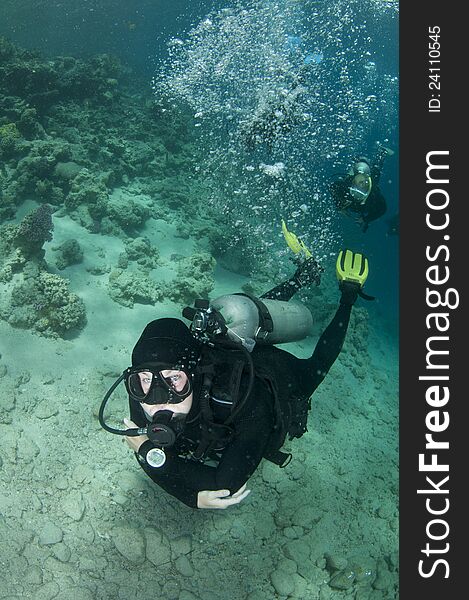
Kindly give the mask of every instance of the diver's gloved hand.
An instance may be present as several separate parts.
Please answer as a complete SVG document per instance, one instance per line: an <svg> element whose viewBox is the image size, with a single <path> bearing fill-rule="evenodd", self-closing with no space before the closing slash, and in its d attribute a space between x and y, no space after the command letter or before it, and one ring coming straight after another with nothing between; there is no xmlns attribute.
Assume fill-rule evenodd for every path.
<svg viewBox="0 0 469 600"><path fill-rule="evenodd" d="M325 271L322 266L312 257L300 261L296 261L298 265L293 278L299 287L302 287L314 284L319 286L321 281L321 273Z"/></svg>
<svg viewBox="0 0 469 600"><path fill-rule="evenodd" d="M394 155L394 151L390 148L386 146L380 142L379 141L377 145L378 147L378 152L383 154L385 156L390 156Z"/></svg>
<svg viewBox="0 0 469 600"><path fill-rule="evenodd" d="M370 300L374 298L363 293L362 290L368 276L368 259L359 253L355 253L348 249L339 252L336 264L336 273L341 293L340 303L346 305L354 305L358 295L364 298Z"/></svg>

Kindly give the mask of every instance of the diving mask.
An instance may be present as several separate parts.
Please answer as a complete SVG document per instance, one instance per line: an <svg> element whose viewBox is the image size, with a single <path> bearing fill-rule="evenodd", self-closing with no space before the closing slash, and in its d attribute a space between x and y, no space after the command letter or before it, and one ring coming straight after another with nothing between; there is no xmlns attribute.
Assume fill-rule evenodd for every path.
<svg viewBox="0 0 469 600"><path fill-rule="evenodd" d="M349 189L350 194L354 200L358 201L359 204L364 204L368 198L371 192L372 186L372 182L371 177L362 173L360 173L355 176Z"/></svg>
<svg viewBox="0 0 469 600"><path fill-rule="evenodd" d="M183 370L173 369L167 368L167 365L155 365L144 365L128 369L125 378L125 385L130 398L138 402L152 405L159 404L178 404L185 400L192 392L192 384L190 375Z"/></svg>

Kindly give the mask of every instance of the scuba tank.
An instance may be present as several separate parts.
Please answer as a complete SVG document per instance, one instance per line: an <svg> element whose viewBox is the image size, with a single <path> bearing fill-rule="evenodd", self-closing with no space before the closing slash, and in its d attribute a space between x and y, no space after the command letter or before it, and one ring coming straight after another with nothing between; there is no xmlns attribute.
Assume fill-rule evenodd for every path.
<svg viewBox="0 0 469 600"><path fill-rule="evenodd" d="M192 320L191 330L197 334L224 335L233 341L241 343L248 351L252 351L256 343L275 344L297 341L305 338L312 332L313 318L310 311L300 303L268 299L262 299L246 294L241 293L220 296L209 303L205 300L196 300L194 308L186 307L183 312L184 317Z"/></svg>

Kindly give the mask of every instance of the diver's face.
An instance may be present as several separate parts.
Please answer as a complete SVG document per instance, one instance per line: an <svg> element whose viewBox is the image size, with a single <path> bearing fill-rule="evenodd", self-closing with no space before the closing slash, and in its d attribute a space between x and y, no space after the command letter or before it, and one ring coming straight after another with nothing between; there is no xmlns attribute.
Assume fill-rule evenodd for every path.
<svg viewBox="0 0 469 600"><path fill-rule="evenodd" d="M176 414L188 414L192 405L193 394L192 393L180 403L151 404L141 403L142 408L149 417L153 417L158 411L165 410L169 410ZM188 377L185 372L176 370L162 370L160 373L176 392L182 392L188 384ZM138 374L140 378L142 388L145 394L148 393L152 379L152 373L144 371Z"/></svg>
<svg viewBox="0 0 469 600"><path fill-rule="evenodd" d="M353 181L353 185L358 189L364 192L365 193L369 191L369 178L366 174L359 173L354 177Z"/></svg>
<svg viewBox="0 0 469 600"><path fill-rule="evenodd" d="M182 392L188 383L188 379L187 375L184 371L174 370L163 370L159 373L176 392ZM142 390L146 395L149 391L152 380L152 373L148 371L144 371L137 373L140 379Z"/></svg>

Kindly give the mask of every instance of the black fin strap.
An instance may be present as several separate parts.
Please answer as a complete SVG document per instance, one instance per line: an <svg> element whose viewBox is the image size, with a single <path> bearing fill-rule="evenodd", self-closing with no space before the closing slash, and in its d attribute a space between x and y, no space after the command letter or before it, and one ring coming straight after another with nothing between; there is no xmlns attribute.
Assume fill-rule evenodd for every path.
<svg viewBox="0 0 469 600"><path fill-rule="evenodd" d="M279 450L277 450L264 454L264 458L269 461L277 465L281 468L285 468L292 460L292 454L283 452Z"/></svg>
<svg viewBox="0 0 469 600"><path fill-rule="evenodd" d="M372 301L376 299L376 297L369 295L363 292L361 288L358 292L358 295L365 300L370 301Z"/></svg>

